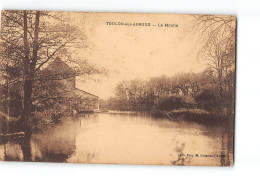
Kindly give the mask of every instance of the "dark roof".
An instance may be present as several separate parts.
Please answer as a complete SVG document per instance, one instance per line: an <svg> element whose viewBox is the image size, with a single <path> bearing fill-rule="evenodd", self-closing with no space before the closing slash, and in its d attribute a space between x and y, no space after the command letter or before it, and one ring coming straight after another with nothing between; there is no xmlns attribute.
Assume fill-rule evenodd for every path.
<svg viewBox="0 0 260 176"><path fill-rule="evenodd" d="M99 98L99 96L97 96L88 92L82 90L77 88L74 88L82 92L96 97Z"/></svg>
<svg viewBox="0 0 260 176"><path fill-rule="evenodd" d="M53 61L45 68L38 73L41 76L46 77L46 79L66 79L70 78L75 77L77 76L76 71L73 69L67 64L59 58L57 58Z"/></svg>
<svg viewBox="0 0 260 176"><path fill-rule="evenodd" d="M46 69L49 70L54 70L60 72L67 72L76 74L75 70L72 69L69 65L59 58L56 58L53 62L48 65Z"/></svg>

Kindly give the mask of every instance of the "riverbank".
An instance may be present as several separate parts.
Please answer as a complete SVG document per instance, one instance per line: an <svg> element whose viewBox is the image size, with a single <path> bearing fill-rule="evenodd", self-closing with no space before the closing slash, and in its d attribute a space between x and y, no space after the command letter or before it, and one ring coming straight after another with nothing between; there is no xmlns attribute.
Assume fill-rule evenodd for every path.
<svg viewBox="0 0 260 176"><path fill-rule="evenodd" d="M233 119L231 115L222 115L210 112L205 110L199 109L183 109L185 108L176 110L168 111L156 111L152 112L153 117L158 118L167 118L171 120L183 120L191 122L193 122L201 124L209 125L224 124L232 120Z"/></svg>
<svg viewBox="0 0 260 176"><path fill-rule="evenodd" d="M113 110L109 110L105 113L112 114L126 114L131 115L144 114L148 114L152 117L156 119L168 119L172 121L181 121L179 120L185 121L192 122L209 126L213 126L218 125L223 126L227 124L233 123L233 116L235 115L230 114L226 114L226 115L201 109L195 108L180 108L182 109L177 109L169 111L151 110L153 111L127 111Z"/></svg>

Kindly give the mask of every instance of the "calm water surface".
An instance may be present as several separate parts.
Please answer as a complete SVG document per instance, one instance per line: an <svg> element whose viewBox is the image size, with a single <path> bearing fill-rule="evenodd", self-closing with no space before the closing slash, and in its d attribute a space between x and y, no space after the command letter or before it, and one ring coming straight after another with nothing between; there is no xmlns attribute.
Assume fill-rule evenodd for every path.
<svg viewBox="0 0 260 176"><path fill-rule="evenodd" d="M80 163L109 163L132 164L139 164L194 165L230 165L232 161L232 140L227 130L221 127L207 127L202 125L180 121L172 121L165 119L156 119L146 114L122 114L97 113L81 115L75 118L64 118L63 123L54 127L48 129L41 133L33 134L30 140L19 139L10 141L0 145L0 160L31 161L57 162Z"/></svg>

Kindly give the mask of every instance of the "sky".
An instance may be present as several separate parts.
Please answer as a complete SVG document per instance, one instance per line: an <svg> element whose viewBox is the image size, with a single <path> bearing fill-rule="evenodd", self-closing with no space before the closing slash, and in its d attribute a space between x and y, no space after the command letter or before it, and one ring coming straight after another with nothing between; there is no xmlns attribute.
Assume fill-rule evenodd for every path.
<svg viewBox="0 0 260 176"><path fill-rule="evenodd" d="M198 59L198 53L201 47L198 35L190 30L193 17L189 15L159 14L114 13L69 13L72 18L75 25L78 25L81 30L86 34L88 48L83 50L79 49L74 57L83 58L100 67L107 69L111 73L107 76L94 76L98 81L91 79L83 81L77 80L77 87L105 99L113 96L115 86L121 81L126 80L138 79L149 80L149 78L163 75L168 76L172 76L177 73L184 72L201 72L205 67L205 63ZM113 25L107 25L107 22L139 23L150 23L150 26L135 26ZM165 27L165 24L172 24L179 27Z"/></svg>

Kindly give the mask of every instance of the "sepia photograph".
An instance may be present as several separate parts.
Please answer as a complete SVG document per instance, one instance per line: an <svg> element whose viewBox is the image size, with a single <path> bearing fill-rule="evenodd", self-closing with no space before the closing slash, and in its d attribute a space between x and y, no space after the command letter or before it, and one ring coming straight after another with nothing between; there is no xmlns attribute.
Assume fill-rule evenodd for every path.
<svg viewBox="0 0 260 176"><path fill-rule="evenodd" d="M236 74L236 17L231 15L215 15L140 13L117 13L21 10L1 10L0 67L0 161L46 162L63 163L110 164L206 166L232 166L234 161L235 82Z"/></svg>

